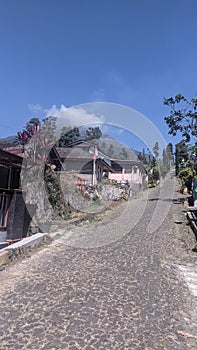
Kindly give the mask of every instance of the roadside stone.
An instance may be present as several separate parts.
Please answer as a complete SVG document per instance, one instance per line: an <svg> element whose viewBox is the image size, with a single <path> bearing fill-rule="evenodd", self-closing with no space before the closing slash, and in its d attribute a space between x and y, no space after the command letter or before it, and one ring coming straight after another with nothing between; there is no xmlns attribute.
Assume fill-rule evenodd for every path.
<svg viewBox="0 0 197 350"><path fill-rule="evenodd" d="M10 258L10 255L8 251L0 251L0 267L3 265L7 264Z"/></svg>

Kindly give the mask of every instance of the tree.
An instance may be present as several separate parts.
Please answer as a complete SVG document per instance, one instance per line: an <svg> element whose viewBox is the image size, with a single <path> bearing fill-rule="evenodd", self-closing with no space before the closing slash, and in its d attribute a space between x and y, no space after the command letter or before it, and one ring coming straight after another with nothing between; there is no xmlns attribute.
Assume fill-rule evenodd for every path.
<svg viewBox="0 0 197 350"><path fill-rule="evenodd" d="M194 174L191 168L186 167L182 169L179 172L178 176L181 180L182 184L182 190L185 187L187 187L189 191L191 190L192 186L192 181Z"/></svg>
<svg viewBox="0 0 197 350"><path fill-rule="evenodd" d="M86 129L86 140L97 139L99 139L102 135L102 133L99 127L88 127L90 128Z"/></svg>
<svg viewBox="0 0 197 350"><path fill-rule="evenodd" d="M154 167L152 173L152 177L154 182L155 182L159 181L160 177L159 167L158 169L158 167Z"/></svg>
<svg viewBox="0 0 197 350"><path fill-rule="evenodd" d="M114 150L114 148L112 144L111 143L107 151L107 155L111 157L113 157L115 153Z"/></svg>
<svg viewBox="0 0 197 350"><path fill-rule="evenodd" d="M196 141L197 133L197 98L188 99L184 96L178 93L174 98L172 97L168 98L164 98L163 104L170 107L170 114L164 118L164 119L167 124L169 128L169 134L172 134L174 137L179 131L185 141L185 142L189 142L193 137Z"/></svg>
<svg viewBox="0 0 197 350"><path fill-rule="evenodd" d="M157 163L157 161L155 157L152 157L151 162L150 166L151 164L151 168L152 168L156 167Z"/></svg>
<svg viewBox="0 0 197 350"><path fill-rule="evenodd" d="M160 165L160 170L162 177L166 177L165 176L168 172L170 169L171 161L169 156L167 147L163 149L163 154L162 161Z"/></svg>
<svg viewBox="0 0 197 350"><path fill-rule="evenodd" d="M186 144L184 140L182 140L182 141L176 144L175 147L175 172L177 177L178 175L180 170L184 167L185 167L187 162L189 158L188 150L188 146Z"/></svg>
<svg viewBox="0 0 197 350"><path fill-rule="evenodd" d="M36 127L41 125L41 123L39 119L37 118L31 118L30 120L26 125L26 130L31 133L32 133L32 129L33 131Z"/></svg>
<svg viewBox="0 0 197 350"><path fill-rule="evenodd" d="M47 160L50 149L53 145L54 140L55 140L54 136L55 124L55 117L50 117L43 120L43 124L42 125L38 118L33 118L26 124L26 128L21 131L17 133L16 139L18 143L22 144L23 148L23 152L26 151L26 156L30 157L34 162L37 160L43 160L43 161Z"/></svg>
<svg viewBox="0 0 197 350"><path fill-rule="evenodd" d="M169 143L163 150L162 164L162 168L164 175L165 176L168 171L169 171L171 166L173 163L173 148L172 143Z"/></svg>
<svg viewBox="0 0 197 350"><path fill-rule="evenodd" d="M105 149L106 147L106 143L103 141L101 145L101 149Z"/></svg>
<svg viewBox="0 0 197 350"><path fill-rule="evenodd" d="M58 141L58 146L60 147L64 147L73 142L78 140L80 135L79 128L77 127L63 127L61 131L60 139Z"/></svg>
<svg viewBox="0 0 197 350"><path fill-rule="evenodd" d="M19 131L17 134L16 139L16 143L20 144L21 146L22 144L22 152L24 153L25 146L29 140L30 139L30 135L28 131L26 130L22 130L24 131Z"/></svg>
<svg viewBox="0 0 197 350"><path fill-rule="evenodd" d="M86 140L86 141L94 139L99 139L102 135L102 133L99 127L89 127L89 128L85 130L85 134L84 136L83 131L81 135L79 128L77 127L63 127L61 131L61 133L60 137L58 141L58 146L61 147L65 147L71 143L81 139L82 140Z"/></svg>
<svg viewBox="0 0 197 350"><path fill-rule="evenodd" d="M126 149L123 147L119 153L119 155L118 155L120 159L121 159L125 160L129 158L129 156Z"/></svg>
<svg viewBox="0 0 197 350"><path fill-rule="evenodd" d="M142 152L139 152L138 157L139 160L145 165L147 165L147 157L145 153L145 149L143 148Z"/></svg>
<svg viewBox="0 0 197 350"><path fill-rule="evenodd" d="M159 154L159 144L160 143L156 142L153 148L153 151L155 158L158 158Z"/></svg>
<svg viewBox="0 0 197 350"><path fill-rule="evenodd" d="M38 118L32 118L27 124L26 122L26 127L21 131L18 132L16 138L16 142L17 142L22 145L23 149L23 153L24 152L25 146L29 141L32 137L33 136L38 132L40 128L40 124L41 124Z"/></svg>
<svg viewBox="0 0 197 350"><path fill-rule="evenodd" d="M51 117L47 117L43 119L42 128L43 129L47 132L46 133L47 136L50 140L55 142L56 137L55 136L56 126L57 118L53 116L49 116Z"/></svg>
<svg viewBox="0 0 197 350"><path fill-rule="evenodd" d="M172 143L168 143L167 148L166 146L166 150L170 164L170 165L174 162L173 151L173 147Z"/></svg>
<svg viewBox="0 0 197 350"><path fill-rule="evenodd" d="M139 160L143 163L143 159L144 161L143 156L142 152L139 152L139 154L137 156Z"/></svg>

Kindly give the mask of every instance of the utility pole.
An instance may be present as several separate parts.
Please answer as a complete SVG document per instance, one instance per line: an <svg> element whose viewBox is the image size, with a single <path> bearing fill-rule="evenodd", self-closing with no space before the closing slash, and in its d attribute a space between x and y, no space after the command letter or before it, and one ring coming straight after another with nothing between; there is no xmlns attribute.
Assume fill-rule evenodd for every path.
<svg viewBox="0 0 197 350"><path fill-rule="evenodd" d="M93 187L95 186L96 182L96 161L97 151L97 147L95 144L94 149L93 160L93 164L92 179L92 183Z"/></svg>

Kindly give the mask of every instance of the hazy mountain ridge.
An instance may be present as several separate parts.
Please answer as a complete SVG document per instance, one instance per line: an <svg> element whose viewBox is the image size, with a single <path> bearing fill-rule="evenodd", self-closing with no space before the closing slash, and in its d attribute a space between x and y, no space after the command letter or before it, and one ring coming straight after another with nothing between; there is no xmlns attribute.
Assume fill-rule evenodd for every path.
<svg viewBox="0 0 197 350"><path fill-rule="evenodd" d="M99 148L102 152L110 157L116 159L114 158L121 159L138 160L137 156L134 150L122 144L113 138L108 135L105 135L96 141Z"/></svg>
<svg viewBox="0 0 197 350"><path fill-rule="evenodd" d="M122 144L118 141L112 137L106 134L99 138L100 139L87 141L88 142L92 143L97 144L100 151L106 155L112 158L117 159L139 160L138 156L141 152L128 147ZM12 143L16 143L16 135L11 135L0 139L0 143L6 144L7 143L11 144Z"/></svg>
<svg viewBox="0 0 197 350"><path fill-rule="evenodd" d="M15 143L16 141L16 135L11 136L13 135L5 137L4 138L0 138L0 142L3 143Z"/></svg>

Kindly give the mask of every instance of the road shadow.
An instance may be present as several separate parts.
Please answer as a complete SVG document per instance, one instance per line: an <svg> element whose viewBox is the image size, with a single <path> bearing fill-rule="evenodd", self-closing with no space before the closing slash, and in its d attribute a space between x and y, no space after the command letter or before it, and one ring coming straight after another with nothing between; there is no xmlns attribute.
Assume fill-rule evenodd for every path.
<svg viewBox="0 0 197 350"><path fill-rule="evenodd" d="M163 199L165 198L156 197L158 198L151 198L147 200L152 202L153 201L157 201L161 200L166 202L170 202L175 204L179 204L182 202L178 202L178 200L177 199L167 198Z"/></svg>

